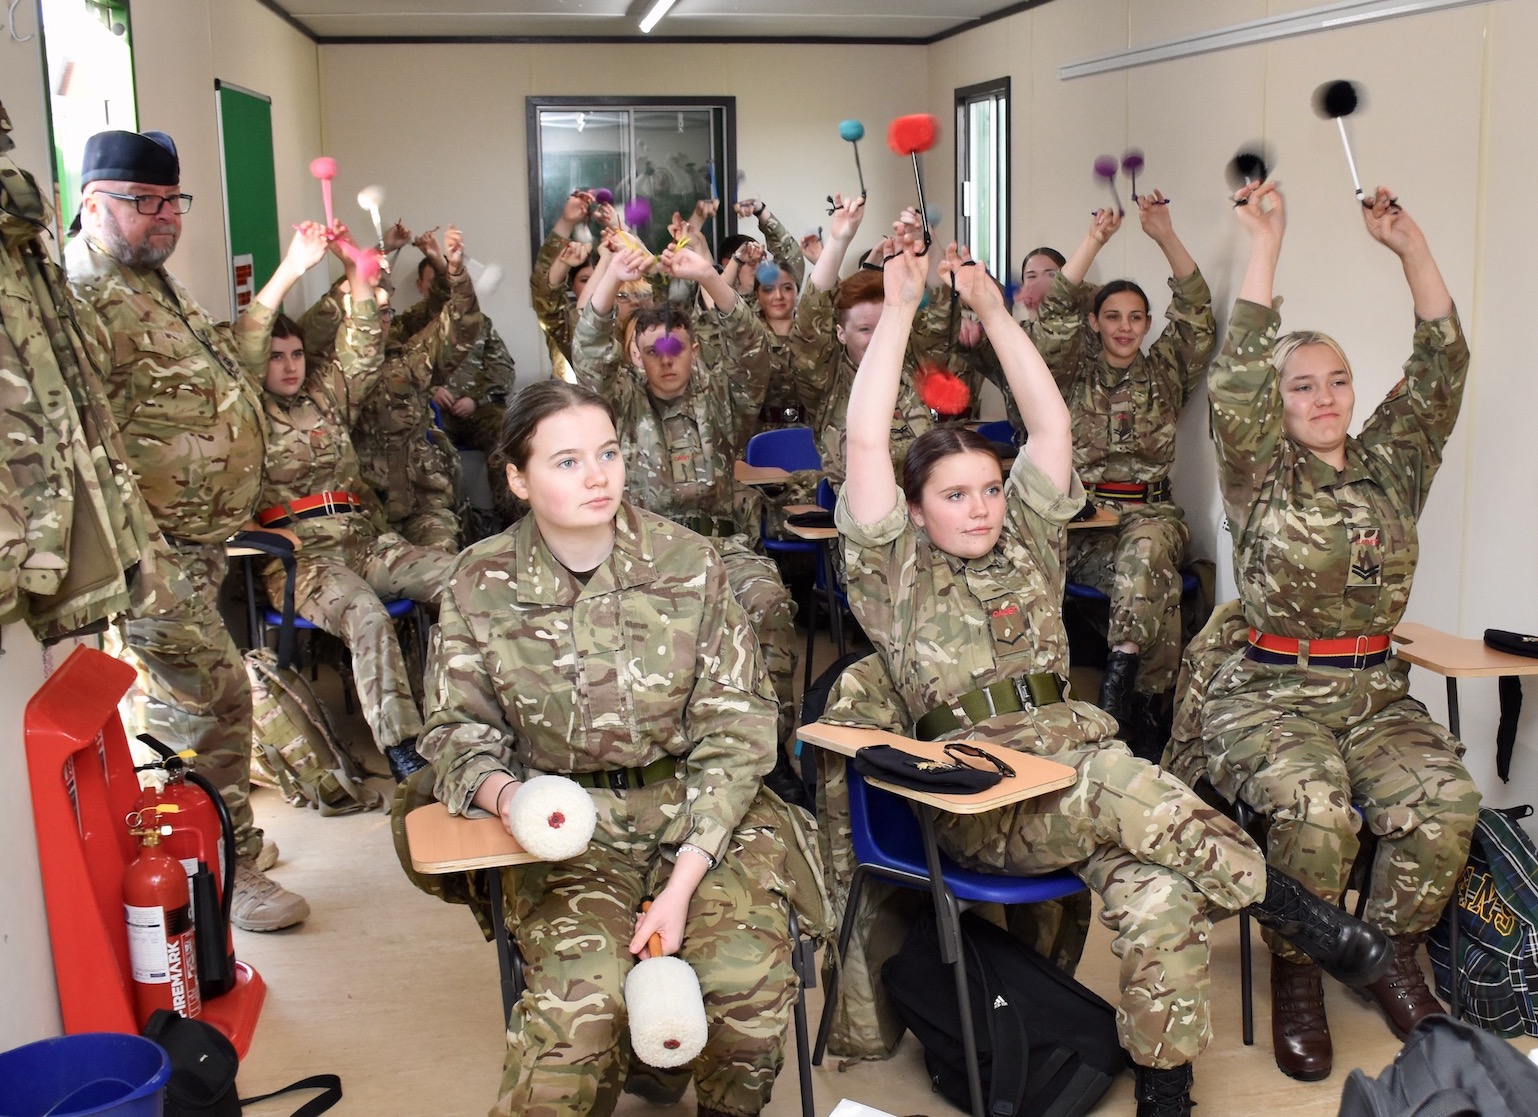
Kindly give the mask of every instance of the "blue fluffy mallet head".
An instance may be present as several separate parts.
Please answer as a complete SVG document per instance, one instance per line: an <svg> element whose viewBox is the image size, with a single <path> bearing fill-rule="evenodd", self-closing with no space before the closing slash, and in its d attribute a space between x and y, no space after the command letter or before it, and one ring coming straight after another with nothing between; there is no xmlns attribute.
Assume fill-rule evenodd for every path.
<svg viewBox="0 0 1538 1117"><path fill-rule="evenodd" d="M865 137L865 127L861 121L853 119L845 119L839 125L839 133L842 139L848 142L854 143Z"/></svg>
<svg viewBox="0 0 1538 1117"><path fill-rule="evenodd" d="M931 227L939 225L942 221L943 217L943 212L940 206L934 203L931 203L926 207L924 216Z"/></svg>
<svg viewBox="0 0 1538 1117"><path fill-rule="evenodd" d="M777 262L766 260L759 265L755 272L755 277L759 285L768 287L778 282L781 269Z"/></svg>

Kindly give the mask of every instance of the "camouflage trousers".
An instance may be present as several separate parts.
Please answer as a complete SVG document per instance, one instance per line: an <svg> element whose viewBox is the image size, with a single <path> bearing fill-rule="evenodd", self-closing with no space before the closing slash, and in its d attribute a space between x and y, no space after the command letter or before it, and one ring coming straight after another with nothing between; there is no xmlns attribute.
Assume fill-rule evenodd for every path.
<svg viewBox="0 0 1538 1117"><path fill-rule="evenodd" d="M1179 507L1167 502L1146 505L1100 502L1122 514L1121 522L1116 529L1082 529L1069 532L1067 579L1092 586L1110 596L1108 642L1111 647L1130 641L1139 645L1141 662L1135 688L1144 694L1162 694L1172 686L1182 650L1181 571L1189 542L1189 532Z"/></svg>
<svg viewBox="0 0 1538 1117"><path fill-rule="evenodd" d="M1265 856L1236 825L1158 768L1132 756L1120 742L1103 740L1029 749L1076 768L1079 780L1068 788L1000 810L977 815L941 814L937 821L940 844L960 862L992 872L1028 874L1068 868L1102 898L1101 922L1115 934L1112 949L1121 962L1117 1025L1122 1046L1138 1065L1165 1068L1191 1063L1211 1040L1209 967L1211 910L1235 911L1264 897ZM967 739L1009 743L996 721L968 729ZM1012 731L1017 743L1023 730L1017 723Z"/></svg>
<svg viewBox="0 0 1538 1117"><path fill-rule="evenodd" d="M733 594L746 613L759 642L761 654L778 702L777 734L782 746L789 748L797 721L795 706L795 661L797 642L794 621L796 608L774 562L749 548L743 536L710 540L721 555Z"/></svg>
<svg viewBox="0 0 1538 1117"><path fill-rule="evenodd" d="M664 886L670 865L661 855L657 841L684 802L685 782L673 780L626 792L592 791L599 822L587 852L569 861L528 866L514 899L510 926L525 964L526 989L512 1012L502 1084L493 1117L604 1117L614 1110L631 1059L623 985L635 959L627 950L641 902ZM707 1045L691 1066L700 1107L750 1117L766 1106L782 1061L782 1046L797 990L788 932L790 887L784 853L773 830L738 829L720 863L703 877L690 904L680 956L694 968L701 985L709 1029Z"/></svg>
<svg viewBox="0 0 1538 1117"><path fill-rule="evenodd" d="M1406 667L1397 661L1365 670L1260 665L1239 655L1232 657L1214 679L1201 716L1210 781L1227 798L1238 797L1269 818L1268 860L1332 903L1341 897L1360 846L1359 829L1364 823L1378 841L1363 919L1394 936L1424 932L1436 924L1466 861L1481 796L1461 761L1462 745L1407 694ZM1267 942L1278 955L1301 961L1304 956L1268 933Z"/></svg>
<svg viewBox="0 0 1538 1117"><path fill-rule="evenodd" d="M299 550L295 586L295 612L323 630L340 638L349 649L361 708L380 751L421 735L422 723L393 619L387 613L381 599L405 598L436 605L455 557L442 551L412 545L394 533L385 533L372 540L354 539L335 548L332 554L313 553L308 546ZM263 572L269 601L282 601L284 576L281 564L271 563Z"/></svg>
<svg viewBox="0 0 1538 1117"><path fill-rule="evenodd" d="M223 544L175 546L176 561L194 591L169 612L150 617L122 616L104 638L104 650L136 668L137 679L126 700L125 719L130 736L147 731L174 748L192 748L197 754L196 769L219 789L233 820L238 857L253 858L260 852L262 834L255 824L249 801L250 764L252 743L252 698L243 659L218 610L218 596L228 566Z"/></svg>
<svg viewBox="0 0 1538 1117"><path fill-rule="evenodd" d="M442 431L430 431L423 436L404 440L398 437L369 446L369 456L362 461L364 480L375 489L384 508L389 528L411 544L457 554L459 550L458 494L460 489L460 458Z"/></svg>

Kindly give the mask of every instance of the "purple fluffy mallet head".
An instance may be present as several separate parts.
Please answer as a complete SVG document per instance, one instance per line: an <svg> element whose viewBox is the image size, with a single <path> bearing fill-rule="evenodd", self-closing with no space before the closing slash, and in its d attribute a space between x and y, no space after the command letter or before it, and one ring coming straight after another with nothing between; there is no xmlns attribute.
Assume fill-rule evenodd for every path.
<svg viewBox="0 0 1538 1117"><path fill-rule="evenodd" d="M1115 181L1120 162L1112 155L1103 155L1096 158L1093 167L1094 175L1105 182L1110 191L1112 199L1112 208L1120 214L1125 212L1121 206L1116 191Z"/></svg>
<svg viewBox="0 0 1538 1117"><path fill-rule="evenodd" d="M650 221L652 214L651 202L642 197L635 197L624 205L624 216L627 226L634 228L646 225Z"/></svg>
<svg viewBox="0 0 1538 1117"><path fill-rule="evenodd" d="M684 349L684 344L681 339L671 334L667 334L657 339L652 348L655 354L660 357L669 358L680 355Z"/></svg>
<svg viewBox="0 0 1538 1117"><path fill-rule="evenodd" d="M601 187L593 191L593 195L595 203L601 205L608 205L613 203L613 192L607 188Z"/></svg>
<svg viewBox="0 0 1538 1117"><path fill-rule="evenodd" d="M1131 148L1122 156L1120 167L1121 171L1129 177L1131 188L1131 198L1135 205L1138 200L1136 181L1137 176L1143 169L1145 165L1145 159L1141 149Z"/></svg>

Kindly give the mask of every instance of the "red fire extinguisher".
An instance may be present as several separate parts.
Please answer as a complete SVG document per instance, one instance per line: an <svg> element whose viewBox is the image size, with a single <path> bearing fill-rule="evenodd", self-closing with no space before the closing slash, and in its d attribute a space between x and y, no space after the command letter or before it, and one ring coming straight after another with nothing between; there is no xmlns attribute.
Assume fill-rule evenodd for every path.
<svg viewBox="0 0 1538 1117"><path fill-rule="evenodd" d="M188 761L196 756L190 752L176 752L147 733L138 737L162 758L156 766L166 773L165 785L157 794L153 788L146 788L141 806L147 807L157 802L173 803L180 809L170 819L171 833L161 842L165 851L181 863L188 876L196 934L199 988L203 1001L229 992L236 984L235 952L229 914L232 897L235 853L233 826L221 795L211 782L192 769Z"/></svg>
<svg viewBox="0 0 1538 1117"><path fill-rule="evenodd" d="M130 832L142 841L138 857L126 867L123 879L123 893L137 1021L141 1029L155 1010L164 1008L193 1019L201 1014L201 999L198 987L196 949L187 877L180 863L162 849L161 838L171 827L162 825L159 815L178 811L175 804L154 804L126 816Z"/></svg>

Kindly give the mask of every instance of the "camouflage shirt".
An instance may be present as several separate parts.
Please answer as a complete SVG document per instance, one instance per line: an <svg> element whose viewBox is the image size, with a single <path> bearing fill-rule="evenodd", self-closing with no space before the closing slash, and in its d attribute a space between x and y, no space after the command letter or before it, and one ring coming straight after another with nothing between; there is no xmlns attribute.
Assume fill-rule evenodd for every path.
<svg viewBox="0 0 1538 1117"><path fill-rule="evenodd" d="M824 471L835 488L842 485L845 474L846 416L856 368L836 334L836 291L826 292L811 285L799 300L789 340L791 373L799 397L812 407L810 424L816 432ZM913 382L913 372L921 361L946 365L968 385L972 401L969 413L975 413L982 376L976 363L950 351L948 327L949 293L936 289L920 314L905 356L898 397L893 413L889 444L894 466L900 478L907 451L915 438L940 423L919 396Z"/></svg>
<svg viewBox="0 0 1538 1117"><path fill-rule="evenodd" d="M1209 374L1212 432L1217 448L1221 494L1234 542L1234 564L1246 622L1263 632L1300 639L1387 633L1400 621L1408 599L1418 553L1416 522L1458 414L1470 353L1456 315L1415 324L1412 355L1404 366L1405 377L1368 418L1360 435L1346 439L1346 469L1339 471L1282 433L1283 404L1270 358L1281 320L1273 309L1238 299L1222 349Z"/></svg>
<svg viewBox="0 0 1538 1117"><path fill-rule="evenodd" d="M720 556L700 537L625 502L617 517L614 550L583 584L550 553L530 515L505 532L474 544L460 555L444 592L426 686L426 728L418 747L437 766L437 795L456 815L470 811L474 792L486 775L507 770L517 777L636 768L673 755L688 786L687 805L660 838L666 844L691 843L718 858L772 765L776 746L776 705L759 657L757 639L732 594Z"/></svg>
<svg viewBox="0 0 1538 1117"><path fill-rule="evenodd" d="M263 510L325 491L351 492L364 498L366 513L295 519L286 526L300 537L309 556L344 539L372 538L385 529L383 514L373 494L364 483L349 432L363 400L373 389L382 368L383 332L373 299L353 304L353 314L343 321L331 360L311 364L299 393L288 398L264 389L263 402L267 428L266 474L258 507ZM252 370L266 366L275 311L255 303L236 323L235 336L243 362Z"/></svg>
<svg viewBox="0 0 1538 1117"><path fill-rule="evenodd" d="M112 336L112 354L105 386L132 469L161 530L174 537L205 543L222 542L249 520L259 496L264 451L260 385L239 363L229 324L215 323L165 269L145 271L123 266L85 233L70 240L64 256L71 286L78 298L92 305Z"/></svg>
<svg viewBox="0 0 1538 1117"><path fill-rule="evenodd" d="M548 280L550 267L568 242L557 234L551 233L541 246L536 256L530 281L532 306L550 353L555 379L567 379L571 366L572 348L577 312L567 285L552 286Z"/></svg>
<svg viewBox="0 0 1538 1117"><path fill-rule="evenodd" d="M1042 303L1032 337L1053 373L1073 417L1074 465L1087 483L1105 480L1147 482L1165 479L1174 461L1177 421L1187 399L1198 384L1215 345L1216 327L1209 288L1198 270L1181 280L1168 280L1174 297L1166 313L1168 323L1145 355L1140 352L1126 369L1113 368L1105 361L1098 338L1086 323L1096 288L1086 284L1074 284L1059 274Z"/></svg>
<svg viewBox="0 0 1538 1117"><path fill-rule="evenodd" d="M892 510L876 524L859 525L849 511L846 494L841 494L835 516L843 540L851 609L884 662L910 724L933 709L981 687L1032 673L1069 674L1069 646L1062 618L1066 526L1083 502L1083 489L1075 477L1068 494L1061 494L1026 454L1020 454L1006 482L1006 515L1000 539L988 556L968 561L941 551L911 522L901 489ZM1085 732L1073 723L1094 707L1074 702L988 719L1003 726L1027 723L1054 740L1083 741Z"/></svg>
<svg viewBox="0 0 1538 1117"><path fill-rule="evenodd" d="M757 421L773 366L773 353L754 330L762 325L744 300L739 298L730 313L706 312L717 317L732 361L714 370L697 360L687 391L677 399L661 402L649 393L644 371L632 368L622 357L615 315L600 316L588 305L579 316L574 352L574 367L578 382L604 396L614 408L626 465L626 493L638 506L692 526L702 517L718 521L734 520L734 468ZM730 534L717 528L697 528L704 535Z"/></svg>

